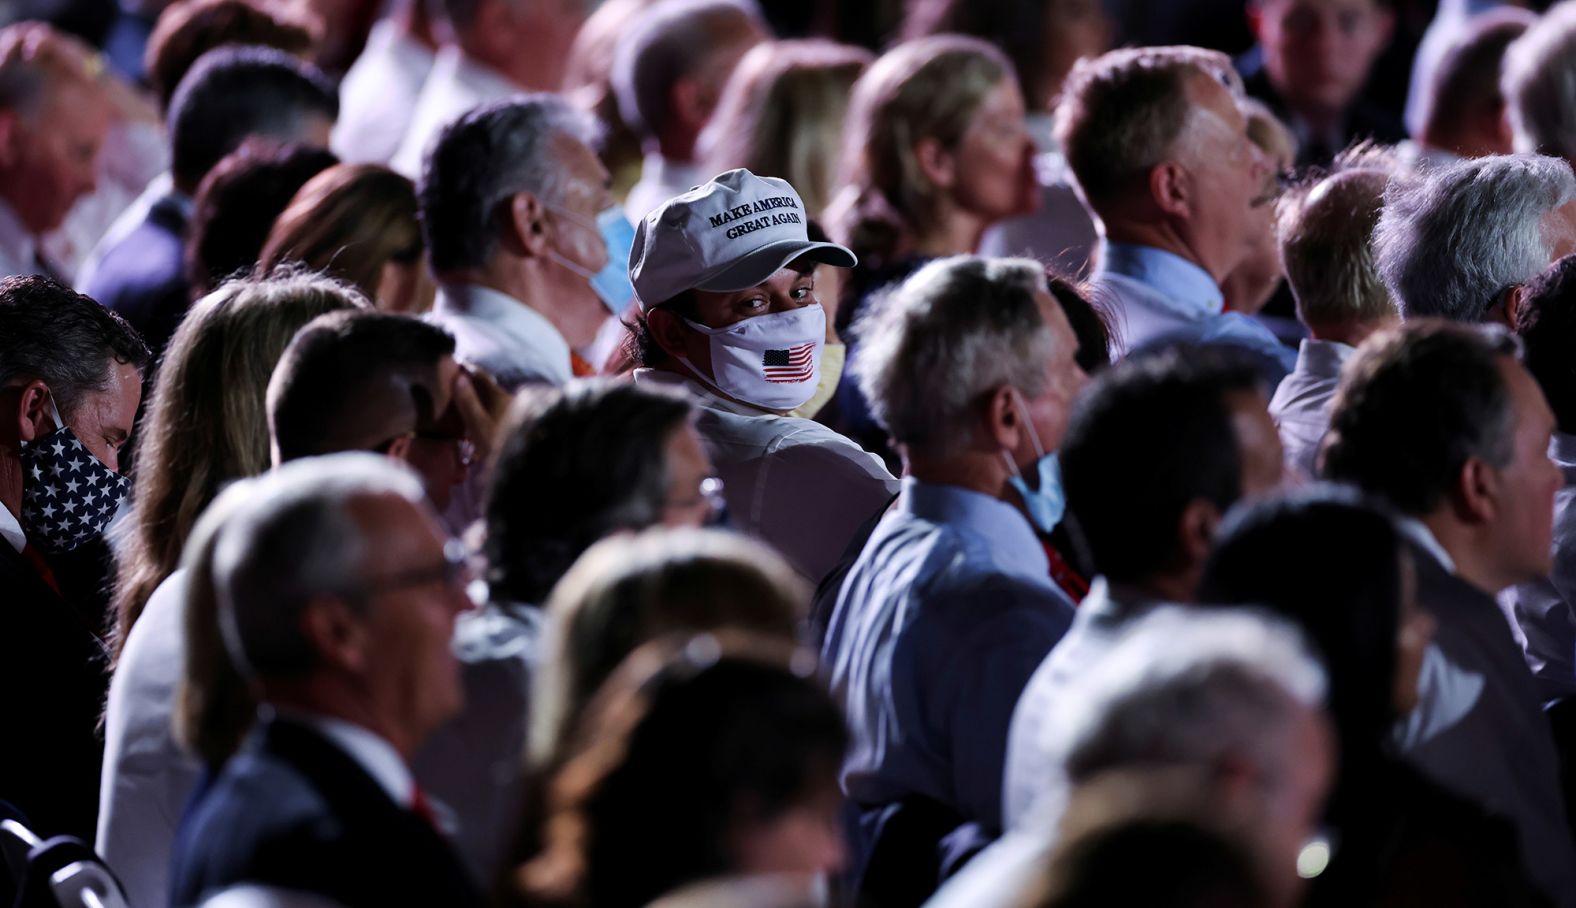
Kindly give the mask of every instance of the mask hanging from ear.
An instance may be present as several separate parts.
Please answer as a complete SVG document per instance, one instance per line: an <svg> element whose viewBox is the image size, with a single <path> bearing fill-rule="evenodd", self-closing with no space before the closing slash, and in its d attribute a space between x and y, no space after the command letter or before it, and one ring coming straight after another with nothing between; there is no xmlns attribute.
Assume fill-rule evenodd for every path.
<svg viewBox="0 0 1576 908"><path fill-rule="evenodd" d="M555 206L549 207L575 222L598 232L606 245L608 262L601 270L593 272L552 250L548 252L549 257L567 269L588 281L593 291L614 316L622 315L635 296L628 274L628 263L636 232L618 205L602 210L593 224L577 213Z"/></svg>
<svg viewBox="0 0 1576 908"><path fill-rule="evenodd" d="M1014 390L1014 400L1037 455L1035 465L1039 488L1031 490L1010 451L1003 450L1003 456L1013 475L1008 480L1023 500L1031 522L1040 533L1049 535L1065 515L1066 501L1056 452L1046 452L1043 448L1026 406L1022 404L1020 396Z"/></svg>

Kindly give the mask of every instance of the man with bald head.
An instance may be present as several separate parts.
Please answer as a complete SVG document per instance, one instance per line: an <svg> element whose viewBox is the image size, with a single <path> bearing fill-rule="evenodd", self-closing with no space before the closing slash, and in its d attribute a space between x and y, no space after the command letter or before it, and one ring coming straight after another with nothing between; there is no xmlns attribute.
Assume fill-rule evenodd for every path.
<svg viewBox="0 0 1576 908"><path fill-rule="evenodd" d="M22 23L0 30L0 276L40 274L63 281L63 266L49 261L40 247L40 238L60 227L79 198L94 191L97 160L109 123L109 111L96 84L78 59L65 51L50 27L37 23Z"/></svg>
<svg viewBox="0 0 1576 908"><path fill-rule="evenodd" d="M1295 368L1278 387L1269 406L1286 451L1287 464L1309 477L1316 475L1315 456L1329 422L1329 408L1335 394L1341 367L1366 337L1397 322L1396 308L1376 269L1370 241L1383 206L1388 173L1377 166L1360 167L1305 184L1283 197L1278 210L1281 261L1295 301L1297 315L1310 334L1301 343Z"/></svg>

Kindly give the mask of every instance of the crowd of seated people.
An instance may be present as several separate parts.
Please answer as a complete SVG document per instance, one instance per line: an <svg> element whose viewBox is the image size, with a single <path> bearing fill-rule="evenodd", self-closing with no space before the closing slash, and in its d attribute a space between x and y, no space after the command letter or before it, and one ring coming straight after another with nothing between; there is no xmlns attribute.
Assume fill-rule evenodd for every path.
<svg viewBox="0 0 1576 908"><path fill-rule="evenodd" d="M587 908L1576 907L1576 9L1576 1L1176 0L1161 12L1127 0L443 0L158 0L114 7L23 0L0 22L0 729L0 906L356 908L409 905Z"/></svg>

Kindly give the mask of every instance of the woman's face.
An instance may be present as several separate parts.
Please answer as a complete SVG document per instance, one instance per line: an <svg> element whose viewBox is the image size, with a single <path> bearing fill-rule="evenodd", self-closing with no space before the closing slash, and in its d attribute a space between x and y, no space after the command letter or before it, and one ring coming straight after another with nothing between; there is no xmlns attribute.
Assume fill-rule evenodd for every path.
<svg viewBox="0 0 1576 908"><path fill-rule="evenodd" d="M1417 604L1415 567L1412 554L1403 551L1400 556L1401 594L1397 620L1397 646L1395 684L1393 695L1394 705L1398 715L1405 716L1417 705L1419 677L1425 650L1433 638L1436 626L1434 618Z"/></svg>
<svg viewBox="0 0 1576 908"><path fill-rule="evenodd" d="M840 819L842 798L834 778L829 777L811 796L765 821L745 822L735 838L737 871L740 875L815 874L834 874L841 870L846 858Z"/></svg>
<svg viewBox="0 0 1576 908"><path fill-rule="evenodd" d="M1025 104L1015 80L1005 78L986 96L961 139L950 155L950 182L946 189L957 207L989 223L1032 212L1038 205L1040 193L1034 165L1034 146L1025 125Z"/></svg>

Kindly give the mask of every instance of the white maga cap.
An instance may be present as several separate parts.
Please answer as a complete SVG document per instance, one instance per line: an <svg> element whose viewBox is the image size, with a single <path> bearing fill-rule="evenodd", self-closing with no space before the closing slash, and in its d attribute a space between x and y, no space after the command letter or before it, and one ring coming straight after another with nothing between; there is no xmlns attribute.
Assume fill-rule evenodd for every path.
<svg viewBox="0 0 1576 908"><path fill-rule="evenodd" d="M647 215L637 226L629 263L629 276L643 311L668 301L691 289L728 293L755 287L786 265L805 254L820 263L849 268L858 263L854 253L839 244L809 241L803 204L797 192L783 179L758 177L743 169L734 169L671 199Z"/></svg>

